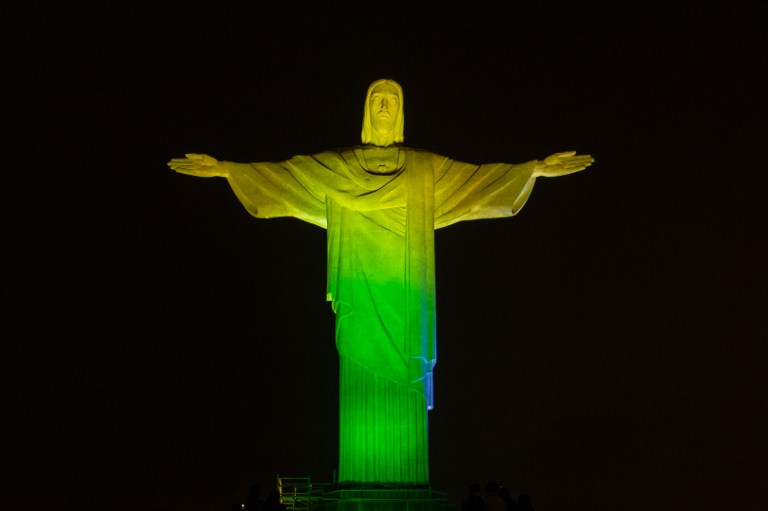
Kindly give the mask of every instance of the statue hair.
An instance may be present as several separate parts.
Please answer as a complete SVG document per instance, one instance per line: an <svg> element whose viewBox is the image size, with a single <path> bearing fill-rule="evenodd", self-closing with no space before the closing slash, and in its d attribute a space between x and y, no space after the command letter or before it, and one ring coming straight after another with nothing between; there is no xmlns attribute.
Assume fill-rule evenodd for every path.
<svg viewBox="0 0 768 511"><path fill-rule="evenodd" d="M370 144L372 137L372 130L370 110L370 97L375 87L380 84L386 83L395 87L399 97L399 108L396 123L394 127L394 143L402 143L404 140L404 121L403 94L401 86L393 80L387 79L381 79L373 82L369 87L365 98L363 126L361 136L362 144Z"/></svg>

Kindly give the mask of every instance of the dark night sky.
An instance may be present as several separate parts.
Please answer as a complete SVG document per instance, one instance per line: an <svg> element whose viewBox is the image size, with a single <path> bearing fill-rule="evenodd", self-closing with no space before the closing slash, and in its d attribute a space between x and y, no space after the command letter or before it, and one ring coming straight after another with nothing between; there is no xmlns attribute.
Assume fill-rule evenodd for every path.
<svg viewBox="0 0 768 511"><path fill-rule="evenodd" d="M485 2L448 9L444 3L419 2L416 8L374 1L351 8L271 2L193 2L36 6L12 16L14 28L5 33L6 102L5 243L2 286L7 316L3 347L3 443L0 509L222 510L243 499L253 481L269 489L278 473L330 480L337 461L337 357L333 343L333 315L325 299L325 232L292 219L255 220L246 213L223 180L176 175L164 166L169 158L196 151L235 161L275 160L358 143L365 89L374 78L392 77L405 88L406 143L472 162L522 162L571 148L594 155L598 162L585 173L538 181L527 207L513 219L461 223L437 233L438 324L437 409L430 415L432 485L460 501L469 483L496 480L516 493L527 491L539 510L763 509L766 448L766 203L766 9L757 2L730 1L726 6L653 2L580 7L549 2Z"/></svg>

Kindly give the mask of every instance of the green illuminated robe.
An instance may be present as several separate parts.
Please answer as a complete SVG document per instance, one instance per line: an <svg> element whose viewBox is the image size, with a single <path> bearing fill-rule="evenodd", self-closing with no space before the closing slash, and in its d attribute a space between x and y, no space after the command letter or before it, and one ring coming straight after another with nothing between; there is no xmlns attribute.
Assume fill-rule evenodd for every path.
<svg viewBox="0 0 768 511"><path fill-rule="evenodd" d="M363 146L306 156L297 156L285 162L240 164L228 162L229 182L240 201L254 217L267 218L291 216L328 229L328 298L336 315L336 343L340 356L340 443L339 482L353 485L388 484L412 487L429 483L427 439L427 410L432 407L432 372L436 359L434 255L434 230L464 220L513 216L523 206L532 189L535 163L467 165L427 151L394 147L390 149L393 170L385 173L369 172Z"/></svg>

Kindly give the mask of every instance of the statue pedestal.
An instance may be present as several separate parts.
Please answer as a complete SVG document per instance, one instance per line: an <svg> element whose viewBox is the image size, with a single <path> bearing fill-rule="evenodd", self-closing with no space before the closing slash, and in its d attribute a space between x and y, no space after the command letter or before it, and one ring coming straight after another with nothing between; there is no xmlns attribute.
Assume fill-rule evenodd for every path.
<svg viewBox="0 0 768 511"><path fill-rule="evenodd" d="M313 507L314 511L450 511L447 500L447 494L429 489L342 489L333 491L324 495L322 503Z"/></svg>

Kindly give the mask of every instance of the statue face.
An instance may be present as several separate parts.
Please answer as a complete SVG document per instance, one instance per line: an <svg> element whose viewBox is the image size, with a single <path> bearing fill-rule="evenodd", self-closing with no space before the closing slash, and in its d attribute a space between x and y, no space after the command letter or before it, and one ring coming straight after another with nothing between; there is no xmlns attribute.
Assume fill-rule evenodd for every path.
<svg viewBox="0 0 768 511"><path fill-rule="evenodd" d="M404 142L403 131L404 122L403 107L403 95L401 87L395 81L384 79L375 81L369 86L366 96L363 120L363 128L361 134L361 140L363 144L370 144L375 146L386 147L396 143Z"/></svg>
<svg viewBox="0 0 768 511"><path fill-rule="evenodd" d="M399 106L400 100L398 92L396 88L390 84L383 83L376 86L372 92L370 97L369 104L371 119L371 123L374 130L381 133L389 133L393 131L400 110Z"/></svg>

